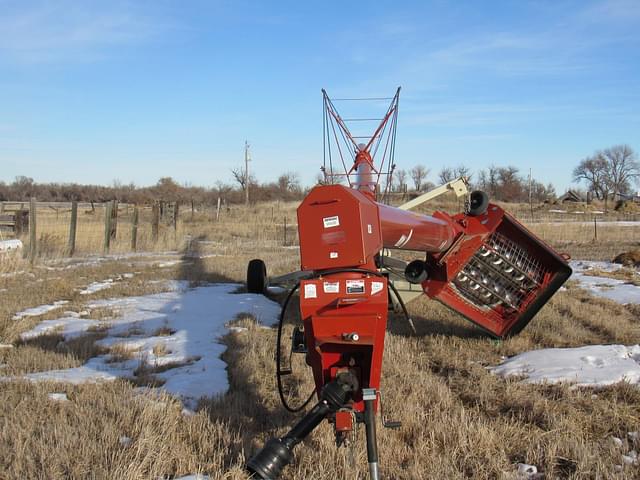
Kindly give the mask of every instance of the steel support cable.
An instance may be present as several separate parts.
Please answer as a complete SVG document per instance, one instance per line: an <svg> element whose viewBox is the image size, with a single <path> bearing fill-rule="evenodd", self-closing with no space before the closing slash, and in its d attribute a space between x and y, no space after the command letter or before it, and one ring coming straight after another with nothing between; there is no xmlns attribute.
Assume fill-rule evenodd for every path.
<svg viewBox="0 0 640 480"><path fill-rule="evenodd" d="M347 180L349 184L350 188L352 186L350 178L348 175L349 171L346 166L342 153L336 131L335 129L335 125L331 121L331 126L333 131L336 143L336 145L338 149L345 173L347 173Z"/></svg>
<svg viewBox="0 0 640 480"><path fill-rule="evenodd" d="M325 181L327 180L326 167L326 113L326 109L324 104L325 102L323 96L323 108L322 127L323 131L322 135L323 151L323 173Z"/></svg>
<svg viewBox="0 0 640 480"><path fill-rule="evenodd" d="M345 144L346 149L350 152L351 157L355 162L355 156L351 148L351 145L352 144L357 147L357 146L350 131L348 129L343 123L341 119L340 115L335 108L335 106L331 103L331 99L327 97L328 105L327 111L330 115L330 119L333 127L335 131L334 122L338 124L339 129L338 129ZM344 171L347 172L346 166ZM336 144L338 141L336 137ZM351 142L351 144L349 143L349 139Z"/></svg>
<svg viewBox="0 0 640 480"><path fill-rule="evenodd" d="M357 147L357 145L353 139L351 133L348 128L344 123L340 115L335 107L332 102L330 98L328 98L329 103L330 107L329 112L336 121L340 127L347 135L355 147Z"/></svg>
<svg viewBox="0 0 640 480"><path fill-rule="evenodd" d="M378 173L376 181L376 184L379 184L381 174L384 168L384 163L387 151L389 140L389 133L391 132L387 132L387 124L386 123L378 141L375 146L374 152L371 159L374 159L378 151L382 139L386 131L387 133L387 139L385 143L385 147L382 158L380 163L380 167L377 173Z"/></svg>
<svg viewBox="0 0 640 480"><path fill-rule="evenodd" d="M359 98L334 98L333 101L374 101L391 100L395 97L363 97Z"/></svg>

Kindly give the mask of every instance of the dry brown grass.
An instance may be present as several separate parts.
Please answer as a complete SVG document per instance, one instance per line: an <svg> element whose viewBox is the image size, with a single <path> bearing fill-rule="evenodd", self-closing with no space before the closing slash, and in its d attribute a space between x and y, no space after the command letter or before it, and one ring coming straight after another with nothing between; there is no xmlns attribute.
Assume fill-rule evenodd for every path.
<svg viewBox="0 0 640 480"><path fill-rule="evenodd" d="M502 357L537 348L575 346L598 343L638 343L640 328L638 308L592 297L570 283L567 291L559 293L520 336L501 342L490 340L465 321L436 302L422 298L409 305L418 333L413 336L401 317L391 317L386 344L382 385L386 414L403 422L401 430L378 429L383 479L511 479L517 462L535 463L547 478L640 478L638 467L628 466L618 473L622 454L640 446L626 439L624 448L615 447L609 437L626 438L626 432L640 430L640 390L623 384L597 390L526 384L493 376L484 367L498 363ZM125 478L130 479L166 478L203 471L215 479L246 479L241 465L270 436L283 434L298 418L285 412L279 404L274 383L274 330L259 327L246 315L232 323L247 329L225 336L230 391L223 396L202 401L196 415L183 415L181 405L170 397L137 391L136 386L159 386L155 368L143 365L131 380L95 385L4 383L0 386L0 478L95 479ZM1 277L0 341L12 342L43 318L54 318L65 310L83 311L88 301L98 298L154 293L164 287L154 281L177 277L197 284L209 281L242 281L249 258L264 257L272 275L294 270L299 262L297 250L283 249L276 224L282 212L274 207L273 219L268 206L249 211L232 209L220 223L187 222L192 240L183 257L183 262L168 268L136 263L134 258L65 270L35 268L17 276ZM96 331L69 343L56 334L0 350L1 374L9 375L81 365L90 356L102 352L94 346L111 312L87 312L96 322ZM367 478L363 431L352 448L335 449L331 428L324 424L296 449L296 462L284 472L283 479ZM580 258L611 258L624 250L617 241L592 243L579 238L580 231L575 230L576 238L556 241ZM70 303L46 316L15 321L10 318L19 310L63 298ZM79 296L78 289L88 284L134 271L139 273L106 290L87 296ZM313 385L299 363L300 395L305 396ZM46 396L52 392L66 392L70 402L54 402ZM123 435L133 440L126 446L119 440ZM159 329L157 335L172 334L168 329ZM137 353L120 352L124 360Z"/></svg>
<svg viewBox="0 0 640 480"><path fill-rule="evenodd" d="M617 270L612 271L595 268L590 269L584 272L585 275L611 278L621 280L629 284L640 286L640 273L634 268L624 268L624 267Z"/></svg>

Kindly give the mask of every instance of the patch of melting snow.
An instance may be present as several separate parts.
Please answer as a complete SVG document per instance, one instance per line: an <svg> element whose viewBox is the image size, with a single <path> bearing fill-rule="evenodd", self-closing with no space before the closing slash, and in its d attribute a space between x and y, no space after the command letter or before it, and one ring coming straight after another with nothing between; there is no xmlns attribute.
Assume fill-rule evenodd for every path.
<svg viewBox="0 0 640 480"><path fill-rule="evenodd" d="M500 365L489 368L492 373L505 377L514 375L526 377L524 381L530 383L570 383L580 387L597 387L610 385L624 381L633 384L640 384L640 345L629 346L619 345L593 345L576 348L557 348L543 349L526 352L507 359Z"/></svg>
<svg viewBox="0 0 640 480"><path fill-rule="evenodd" d="M169 282L170 291L151 295L100 300L89 303L88 308L109 308L117 312L109 321L106 337L97 343L104 347L118 346L122 350L134 353L121 358L107 354L92 358L81 367L26 374L22 377L34 381L48 380L75 383L109 381L121 377L133 377L136 369L147 369L157 378L165 382L160 389L181 397L188 407L194 406L199 398L224 393L228 388L226 365L220 357L226 348L219 339L228 332L227 323L241 313L250 313L262 324L271 325L277 322L281 306L260 294L236 294L239 284L215 284L189 289L187 282ZM23 333L23 338L32 338L54 330L66 337L78 336L86 332L96 321L70 316L43 322L28 332ZM158 331L171 330L172 335L159 335Z"/></svg>
<svg viewBox="0 0 640 480"><path fill-rule="evenodd" d="M166 268L174 266L181 264L185 262L184 260L180 259L181 260L176 260L163 262L157 263L156 267L162 268Z"/></svg>
<svg viewBox="0 0 640 480"><path fill-rule="evenodd" d="M174 480L210 480L210 477L206 475L196 474L191 474L193 475L182 476L184 477L175 478Z"/></svg>
<svg viewBox="0 0 640 480"><path fill-rule="evenodd" d="M57 309L70 302L63 300L54 302L53 304L42 305L35 307L29 308L15 314L12 318L14 320L19 320L25 317L37 316L42 315L49 312Z"/></svg>
<svg viewBox="0 0 640 480"><path fill-rule="evenodd" d="M48 398L53 401L61 402L65 402L70 401L65 393L48 393Z"/></svg>
<svg viewBox="0 0 640 480"><path fill-rule="evenodd" d="M23 247L23 243L18 239L10 239L8 240L0 240L0 252L4 252L12 250L22 249Z"/></svg>
<svg viewBox="0 0 640 480"><path fill-rule="evenodd" d="M87 295L95 293L99 291L107 289L112 287L115 283L113 279L108 279L101 282L93 282L84 289L79 292L82 295Z"/></svg>
<svg viewBox="0 0 640 480"><path fill-rule="evenodd" d="M640 304L640 286L627 283L623 280L599 276L587 275L584 273L595 269L610 272L620 270L624 266L608 262L586 261L572 261L571 266L573 270L573 274L571 278L578 281L581 287L598 296L612 300L622 304Z"/></svg>
<svg viewBox="0 0 640 480"><path fill-rule="evenodd" d="M634 450L629 451L626 455L622 455L622 459L624 464L629 465L638 465L638 453Z"/></svg>
<svg viewBox="0 0 640 480"><path fill-rule="evenodd" d="M39 336L57 333L62 334L66 340L84 335L92 327L99 325L99 321L81 318L75 315L72 316L67 316L56 319L43 321L30 330L24 332L19 336L23 340L28 340Z"/></svg>
<svg viewBox="0 0 640 480"><path fill-rule="evenodd" d="M526 479L533 478L537 477L538 471L536 466L522 463L518 463L517 466L517 479Z"/></svg>

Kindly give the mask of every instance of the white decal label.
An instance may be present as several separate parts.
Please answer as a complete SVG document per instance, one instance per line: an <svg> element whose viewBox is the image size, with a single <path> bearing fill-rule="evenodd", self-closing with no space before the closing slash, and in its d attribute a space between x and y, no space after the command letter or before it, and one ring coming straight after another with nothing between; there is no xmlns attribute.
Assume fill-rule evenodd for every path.
<svg viewBox="0 0 640 480"><path fill-rule="evenodd" d="M339 293L340 289L340 282L325 282L324 281L323 286L324 293Z"/></svg>
<svg viewBox="0 0 640 480"><path fill-rule="evenodd" d="M383 290L384 285L383 282L373 281L371 284L371 293L372 295L377 293Z"/></svg>
<svg viewBox="0 0 640 480"><path fill-rule="evenodd" d="M409 241L411 238L413 233L413 229L411 229L408 235L409 236L407 236L403 234L395 245L396 247L401 248L405 246Z"/></svg>
<svg viewBox="0 0 640 480"><path fill-rule="evenodd" d="M396 243L395 245L396 247L400 247L406 240L407 236L403 234L400 238Z"/></svg>
<svg viewBox="0 0 640 480"><path fill-rule="evenodd" d="M330 258L333 259L338 258L338 252L330 252Z"/></svg>
<svg viewBox="0 0 640 480"><path fill-rule="evenodd" d="M347 294L365 294L365 280L346 280L346 290Z"/></svg>
<svg viewBox="0 0 640 480"><path fill-rule="evenodd" d="M304 289L304 298L317 298L317 294L316 285L314 284L305 284Z"/></svg>
<svg viewBox="0 0 640 480"><path fill-rule="evenodd" d="M330 217L327 217L323 218L323 220L324 228L328 228L335 227L340 225L339 218L338 216L334 216Z"/></svg>
<svg viewBox="0 0 640 480"><path fill-rule="evenodd" d="M371 234L372 234L372 226L373 225L369 224L367 226L368 233Z"/></svg>

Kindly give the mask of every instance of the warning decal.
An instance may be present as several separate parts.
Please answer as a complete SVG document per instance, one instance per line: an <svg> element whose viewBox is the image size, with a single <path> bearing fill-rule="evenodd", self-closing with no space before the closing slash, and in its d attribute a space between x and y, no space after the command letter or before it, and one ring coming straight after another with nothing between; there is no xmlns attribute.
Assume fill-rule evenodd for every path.
<svg viewBox="0 0 640 480"><path fill-rule="evenodd" d="M312 283L310 283L304 285L304 298L317 298L317 294L316 285Z"/></svg>
<svg viewBox="0 0 640 480"><path fill-rule="evenodd" d="M325 282L324 281L323 286L324 293L339 293L340 289L340 282Z"/></svg>
<svg viewBox="0 0 640 480"><path fill-rule="evenodd" d="M372 295L377 293L383 290L384 286L383 282L375 281L374 280L371 284L371 293Z"/></svg>
<svg viewBox="0 0 640 480"><path fill-rule="evenodd" d="M346 294L365 294L365 280L346 280Z"/></svg>
<svg viewBox="0 0 640 480"><path fill-rule="evenodd" d="M335 227L340 225L339 218L338 216L330 216L332 217L327 217L323 218L323 222L324 228L328 228Z"/></svg>

